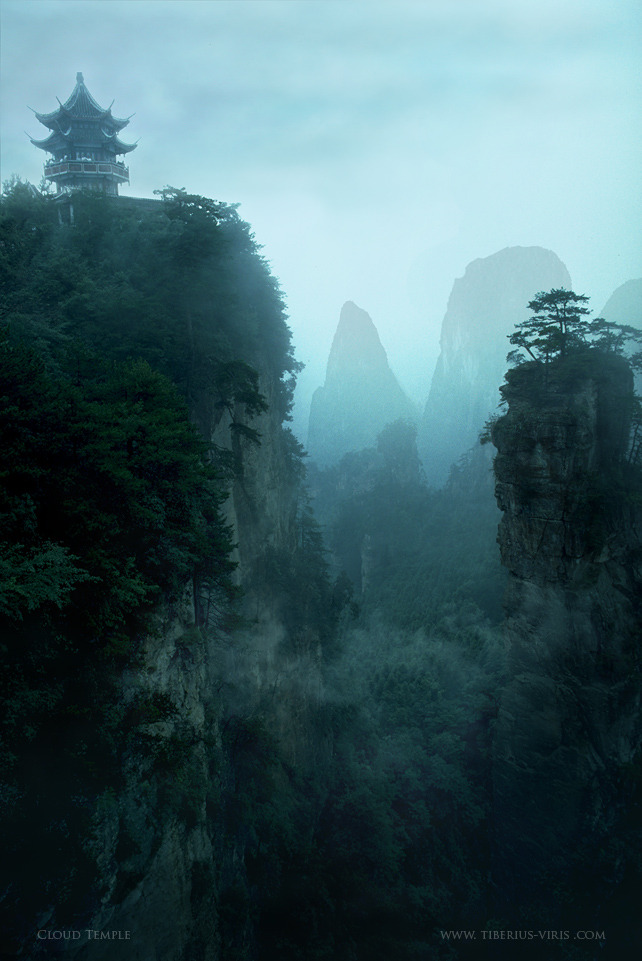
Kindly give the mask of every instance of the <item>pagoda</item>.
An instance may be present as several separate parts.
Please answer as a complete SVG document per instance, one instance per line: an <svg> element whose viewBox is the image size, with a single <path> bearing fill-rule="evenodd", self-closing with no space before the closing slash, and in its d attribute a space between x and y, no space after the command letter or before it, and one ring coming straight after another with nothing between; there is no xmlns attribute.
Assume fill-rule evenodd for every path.
<svg viewBox="0 0 642 961"><path fill-rule="evenodd" d="M78 189L97 190L111 196L118 196L118 184L129 183L129 169L120 158L135 149L138 144L128 144L119 139L118 134L129 122L130 118L118 119L111 114L111 106L105 109L98 104L85 86L83 73L76 74L76 86L64 105L58 100L59 106L55 111L45 114L34 111L36 118L52 132L43 140L30 139L33 144L53 155L45 163L44 174L46 179L56 184L57 194L62 195Z"/></svg>

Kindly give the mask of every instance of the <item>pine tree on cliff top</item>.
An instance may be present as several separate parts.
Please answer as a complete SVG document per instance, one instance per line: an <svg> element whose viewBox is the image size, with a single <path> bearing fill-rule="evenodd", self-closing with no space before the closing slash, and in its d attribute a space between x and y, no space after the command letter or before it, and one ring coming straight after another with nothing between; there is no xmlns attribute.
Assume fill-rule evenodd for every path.
<svg viewBox="0 0 642 961"><path fill-rule="evenodd" d="M555 355L564 356L570 344L577 344L585 341L589 326L585 318L590 312L584 304L588 302L589 297L559 288L546 293L540 292L527 306L534 315L516 326L515 332L509 336L510 343L525 350L534 361L543 358L546 362ZM520 355L514 350L508 358L514 360Z"/></svg>
<svg viewBox="0 0 642 961"><path fill-rule="evenodd" d="M515 326L515 331L509 337L510 343L518 348L508 354L507 361L518 365L525 362L524 349L535 363L545 363L546 369L545 383L548 383L548 362L554 359L560 359L591 347L606 354L614 354L625 358L633 371L642 372L642 350L635 351L634 345L642 345L642 330L598 317L591 320L586 319L590 311L585 305L590 298L561 288L538 293L528 306L534 315ZM631 398L631 428L627 458L629 465L642 464L642 399L634 393ZM484 444L490 442L492 426L497 417L490 417L480 435L480 442Z"/></svg>
<svg viewBox="0 0 642 961"><path fill-rule="evenodd" d="M508 338L511 344L526 351L532 360L548 362L555 357L564 357L572 350L591 346L607 352L624 353L625 344L629 341L640 343L642 339L642 331L626 325L617 324L601 318L586 320L591 311L585 306L590 298L562 288L539 292L527 306L534 313L530 318L516 325L515 330ZM525 358L519 349L510 352L507 358L509 362L521 363ZM632 366L641 366L642 354L637 354L631 360Z"/></svg>

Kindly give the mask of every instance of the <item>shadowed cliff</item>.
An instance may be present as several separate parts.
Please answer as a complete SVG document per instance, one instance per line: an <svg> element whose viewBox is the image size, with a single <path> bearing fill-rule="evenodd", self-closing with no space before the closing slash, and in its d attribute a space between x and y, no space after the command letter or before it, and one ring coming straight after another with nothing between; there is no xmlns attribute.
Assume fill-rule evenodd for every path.
<svg viewBox="0 0 642 961"><path fill-rule="evenodd" d="M642 736L640 696L641 569L640 478L627 462L633 384L631 369L623 358L590 350L548 364L528 363L509 372L503 392L509 411L494 424L496 496L504 515L498 532L502 561L510 573L506 601L510 678L502 697L494 742L494 873L499 911L514 919L527 904L550 927L613 918L627 859L608 839L620 833L634 806L635 779Z"/></svg>

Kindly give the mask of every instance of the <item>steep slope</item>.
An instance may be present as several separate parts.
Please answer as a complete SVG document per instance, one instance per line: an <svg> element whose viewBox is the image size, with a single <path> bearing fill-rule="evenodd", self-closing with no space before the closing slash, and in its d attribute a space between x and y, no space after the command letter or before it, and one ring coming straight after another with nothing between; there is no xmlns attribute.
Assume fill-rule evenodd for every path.
<svg viewBox="0 0 642 961"><path fill-rule="evenodd" d="M498 385L502 382L509 347L507 337L525 313L527 304L537 292L557 287L571 288L571 281L566 269L554 252L538 247L510 247L468 265L463 277L454 282L442 326L441 347L422 421L419 448L429 482L440 486L445 482L451 465L474 444L486 419L499 403Z"/></svg>
<svg viewBox="0 0 642 961"><path fill-rule="evenodd" d="M372 445L384 426L402 417L415 420L415 410L405 395L389 365L388 360L375 326L367 313L350 301L343 306L329 356L324 386L317 389L312 397L307 445L311 458L321 466L327 466L340 460L344 454Z"/></svg>
<svg viewBox="0 0 642 961"><path fill-rule="evenodd" d="M626 282L618 287L609 298L599 315L612 322L625 325L630 325L642 329L642 279L634 279Z"/></svg>
<svg viewBox="0 0 642 961"><path fill-rule="evenodd" d="M312 718L321 692L319 665L332 624L331 591L315 526L306 510L301 449L285 425L296 370L280 292L233 207L167 190L164 203L148 213L97 197L76 197L74 230L58 224L54 202L18 188L3 200L0 228L6 273L4 308L12 331L0 344L2 394L12 399L0 424L4 449L13 451L0 480L0 499L10 521L0 526L0 629L12 670L2 687L3 948L21 957L78 956L95 961L114 957L116 939L125 959L256 958L256 938L268 900L279 896L273 869L286 876L295 809L303 803L299 781L321 775L327 750ZM216 567L228 572L232 545L238 599L222 590ZM295 812L306 834L306 808ZM45 496L58 483L64 496Z"/></svg>
<svg viewBox="0 0 642 961"><path fill-rule="evenodd" d="M640 478L626 465L632 381L630 367L621 357L590 351L548 366L529 363L510 371L503 391L509 410L494 426L496 496L504 515L498 532L502 561L510 573L506 601L510 678L501 700L494 741L495 880L499 911L512 919L530 908L531 920L546 918L546 927L566 927L608 919L608 901L625 873L626 860L639 842L631 815L642 735L639 638L642 627L641 521L639 507Z"/></svg>

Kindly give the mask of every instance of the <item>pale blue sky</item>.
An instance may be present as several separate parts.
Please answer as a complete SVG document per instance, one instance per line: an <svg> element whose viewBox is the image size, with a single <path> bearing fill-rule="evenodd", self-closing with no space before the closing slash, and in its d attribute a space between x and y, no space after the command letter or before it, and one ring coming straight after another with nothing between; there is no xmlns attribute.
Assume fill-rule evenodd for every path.
<svg viewBox="0 0 642 961"><path fill-rule="evenodd" d="M323 381L325 362L343 301L352 299L371 314L400 382L423 405L437 354L439 330L452 283L470 261L511 245L539 245L553 249L568 266L576 291L588 294L597 311L620 283L642 275L641 209L642 71L642 7L638 0L428 0L413 2L358 0L181 0L1 0L2 178L16 172L38 184L44 158L23 134L44 135L27 106L48 112L71 93L79 69L94 97L123 117L136 112L122 138L141 141L130 160L132 195L147 196L167 183L229 202L239 202L285 291L298 357L308 365L301 378L299 432L304 431L304 408L312 390Z"/></svg>

